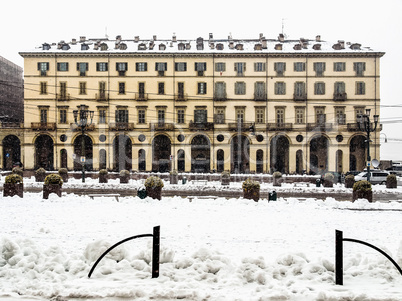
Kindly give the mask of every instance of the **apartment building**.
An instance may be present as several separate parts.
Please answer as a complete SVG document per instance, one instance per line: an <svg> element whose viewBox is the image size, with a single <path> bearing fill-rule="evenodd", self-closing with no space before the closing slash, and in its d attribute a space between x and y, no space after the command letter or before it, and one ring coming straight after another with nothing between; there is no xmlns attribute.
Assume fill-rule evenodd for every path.
<svg viewBox="0 0 402 301"><path fill-rule="evenodd" d="M290 173L361 170L366 166L365 132L359 131L356 117L370 109L372 115L380 113L380 59L384 54L359 44L340 41L333 43L322 40L319 35L314 39L287 40L281 33L276 39L266 39L262 33L257 39L216 39L210 33L208 39L181 40L174 36L170 39L141 39L137 36L127 40L118 35L115 40L82 38L68 42L45 43L31 51L19 53L24 58L25 84L31 88L25 91L23 156L25 167L29 169L44 167L51 170L65 167L71 170L81 170L83 161L87 170L98 170L103 168L166 172L174 169L183 172L204 172L229 170L233 173L266 173L276 171ZM373 158L379 159L379 128L372 134L371 153ZM79 117L74 117L74 110L76 115L89 111L86 125L83 132Z"/></svg>

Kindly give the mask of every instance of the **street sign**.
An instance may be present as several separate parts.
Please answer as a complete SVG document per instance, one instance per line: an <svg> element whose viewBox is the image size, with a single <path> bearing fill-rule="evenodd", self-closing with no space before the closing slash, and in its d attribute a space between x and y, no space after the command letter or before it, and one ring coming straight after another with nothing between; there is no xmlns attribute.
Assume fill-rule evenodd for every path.
<svg viewBox="0 0 402 301"><path fill-rule="evenodd" d="M86 159L85 156L81 156L80 161L81 163L85 163Z"/></svg>

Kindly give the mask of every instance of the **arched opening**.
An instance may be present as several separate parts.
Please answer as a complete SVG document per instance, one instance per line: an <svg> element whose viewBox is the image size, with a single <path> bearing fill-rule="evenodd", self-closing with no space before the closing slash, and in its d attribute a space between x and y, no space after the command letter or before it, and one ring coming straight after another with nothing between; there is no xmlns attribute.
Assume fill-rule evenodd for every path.
<svg viewBox="0 0 402 301"><path fill-rule="evenodd" d="M263 150L259 149L261 150L257 150L256 155L256 172L259 173L263 173L263 158L264 154Z"/></svg>
<svg viewBox="0 0 402 301"><path fill-rule="evenodd" d="M224 151L221 149L220 148L217 152L217 172L223 172L224 170Z"/></svg>
<svg viewBox="0 0 402 301"><path fill-rule="evenodd" d="M322 174L328 171L328 153L329 141L325 136L321 135L313 138L310 142L310 174Z"/></svg>
<svg viewBox="0 0 402 301"><path fill-rule="evenodd" d="M198 173L205 173L210 172L210 141L206 136L202 135L197 135L192 139L191 144L191 171Z"/></svg>
<svg viewBox="0 0 402 301"><path fill-rule="evenodd" d="M350 161L349 170L354 171L363 171L366 165L366 137L365 137L361 135L358 135L353 137L350 141L349 149L350 155Z"/></svg>
<svg viewBox="0 0 402 301"><path fill-rule="evenodd" d="M303 151L301 150L297 150L296 155L296 173L299 174L303 174Z"/></svg>
<svg viewBox="0 0 402 301"><path fill-rule="evenodd" d="M138 152L138 170L141 171L145 171L146 169L146 153L144 149L140 149Z"/></svg>
<svg viewBox="0 0 402 301"><path fill-rule="evenodd" d="M341 150L337 150L336 153L336 169L335 171L339 173L342 173L343 171L343 151Z"/></svg>
<svg viewBox="0 0 402 301"><path fill-rule="evenodd" d="M250 144L249 139L245 136L239 134L234 136L231 142L231 173L247 173L250 171L249 166L249 158Z"/></svg>
<svg viewBox="0 0 402 301"><path fill-rule="evenodd" d="M179 149L177 153L177 168L179 172L184 172L185 170L185 151L181 149Z"/></svg>
<svg viewBox="0 0 402 301"><path fill-rule="evenodd" d="M101 149L99 152L99 169L106 169L107 167L106 151L105 149Z"/></svg>
<svg viewBox="0 0 402 301"><path fill-rule="evenodd" d="M277 135L271 139L270 146L270 167L271 173L277 171L285 174L289 172L289 140L285 136L281 135Z"/></svg>
<svg viewBox="0 0 402 301"><path fill-rule="evenodd" d="M53 141L50 136L46 135L39 135L35 140L35 169L41 168L41 167L47 170L54 170L54 145Z"/></svg>
<svg viewBox="0 0 402 301"><path fill-rule="evenodd" d="M80 135L75 139L74 144L74 152L75 156L74 165L74 170L77 171L82 170L82 159L85 158L85 170L91 171L93 168L93 144L92 140L89 136L85 135L85 136ZM85 150L85 152L82 148L82 141L84 138Z"/></svg>
<svg viewBox="0 0 402 301"><path fill-rule="evenodd" d="M167 136L163 135L157 135L153 140L152 144L153 154L152 171L155 172L169 172L171 169L170 163L171 147L171 142L169 138Z"/></svg>
<svg viewBox="0 0 402 301"><path fill-rule="evenodd" d="M132 144L131 139L127 136L123 134L119 134L121 135L116 136L113 142L113 148L114 158L113 169L117 171L124 170L131 170L132 168Z"/></svg>
<svg viewBox="0 0 402 301"><path fill-rule="evenodd" d="M61 149L60 152L60 167L63 168L67 168L67 150L65 149Z"/></svg>
<svg viewBox="0 0 402 301"><path fill-rule="evenodd" d="M4 138L2 142L3 150L3 169L6 170L11 170L13 167L15 163L21 163L21 152L20 141L18 137L14 135L9 135Z"/></svg>

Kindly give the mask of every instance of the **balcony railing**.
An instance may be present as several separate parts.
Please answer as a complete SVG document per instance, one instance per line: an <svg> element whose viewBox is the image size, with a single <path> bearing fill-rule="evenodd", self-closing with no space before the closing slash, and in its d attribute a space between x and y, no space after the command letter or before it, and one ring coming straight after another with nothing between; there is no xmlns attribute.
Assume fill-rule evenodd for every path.
<svg viewBox="0 0 402 301"><path fill-rule="evenodd" d="M102 93L96 94L95 95L95 99L98 101L107 101L107 94L103 92Z"/></svg>
<svg viewBox="0 0 402 301"><path fill-rule="evenodd" d="M150 130L161 131L170 131L174 130L174 124L172 123L157 122L155 123L150 123Z"/></svg>
<svg viewBox="0 0 402 301"><path fill-rule="evenodd" d="M249 131L251 126L253 125L253 123L249 123L240 122L236 123L230 123L228 124L230 132L231 131Z"/></svg>
<svg viewBox="0 0 402 301"><path fill-rule="evenodd" d="M122 122L118 122L114 123L110 123L109 125L109 129L113 131L120 131L124 130L128 131L129 130L134 130L134 123Z"/></svg>
<svg viewBox="0 0 402 301"><path fill-rule="evenodd" d="M359 128L358 124L356 123L347 123L347 131L352 132L362 131ZM382 124L378 124L376 131L382 131L383 126ZM374 128L375 124L373 123L371 123L370 126L370 128Z"/></svg>
<svg viewBox="0 0 402 301"><path fill-rule="evenodd" d="M215 93L214 96L214 100L217 101L226 101L227 99L227 94L225 93Z"/></svg>
<svg viewBox="0 0 402 301"><path fill-rule="evenodd" d="M265 93L255 93L254 96L254 100L257 101L266 101L267 99L267 94Z"/></svg>
<svg viewBox="0 0 402 301"><path fill-rule="evenodd" d="M23 126L24 125L18 122L2 122L1 124L2 128L22 128Z"/></svg>
<svg viewBox="0 0 402 301"><path fill-rule="evenodd" d="M81 126L79 126L74 123L70 123L70 127L72 131L81 131ZM93 124L85 126L85 131L94 131L95 129L95 124Z"/></svg>
<svg viewBox="0 0 402 301"><path fill-rule="evenodd" d="M294 94L294 101L306 101L307 99L307 94L305 93L301 93L303 94Z"/></svg>
<svg viewBox="0 0 402 301"><path fill-rule="evenodd" d="M347 100L347 93L343 92L344 93L334 93L334 101L343 101Z"/></svg>
<svg viewBox="0 0 402 301"><path fill-rule="evenodd" d="M69 101L70 99L70 94L57 94L56 96L58 101Z"/></svg>
<svg viewBox="0 0 402 301"><path fill-rule="evenodd" d="M34 130L48 131L52 131L56 129L56 123L44 122L36 122L38 123L32 122L31 125L31 129Z"/></svg>
<svg viewBox="0 0 402 301"><path fill-rule="evenodd" d="M135 100L140 101L147 101L148 99L148 93L135 93Z"/></svg>
<svg viewBox="0 0 402 301"><path fill-rule="evenodd" d="M267 126L267 130L270 131L291 131L293 128L293 124L291 123L268 123Z"/></svg>
<svg viewBox="0 0 402 301"><path fill-rule="evenodd" d="M175 100L178 101L187 101L188 99L188 94L184 93L179 93L175 95Z"/></svg>
<svg viewBox="0 0 402 301"><path fill-rule="evenodd" d="M323 131L321 132L327 131L331 131L333 127L333 124L331 123L308 123L307 126L307 131Z"/></svg>
<svg viewBox="0 0 402 301"><path fill-rule="evenodd" d="M210 122L203 122L199 123L195 122L190 122L189 125L189 130L197 131L199 130L206 131L213 130L214 126L214 123Z"/></svg>

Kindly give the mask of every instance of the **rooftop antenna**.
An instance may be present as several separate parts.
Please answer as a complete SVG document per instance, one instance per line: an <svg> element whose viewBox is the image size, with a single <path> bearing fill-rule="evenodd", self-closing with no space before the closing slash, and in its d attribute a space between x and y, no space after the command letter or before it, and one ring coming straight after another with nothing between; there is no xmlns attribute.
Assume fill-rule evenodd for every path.
<svg viewBox="0 0 402 301"><path fill-rule="evenodd" d="M287 36L284 32L285 24L285 20L286 19L282 18L282 34L286 39L287 37Z"/></svg>
<svg viewBox="0 0 402 301"><path fill-rule="evenodd" d="M105 36L108 40L109 37L107 33L107 25L105 28Z"/></svg>

